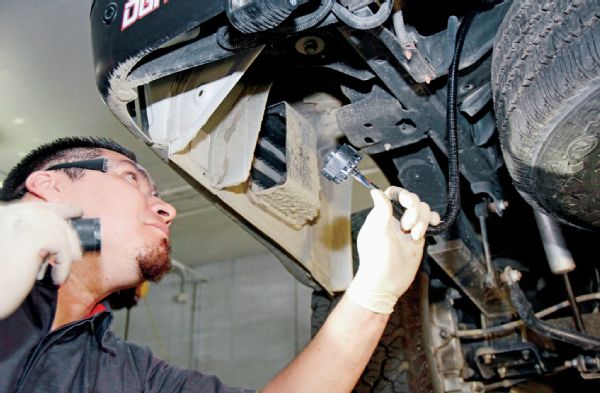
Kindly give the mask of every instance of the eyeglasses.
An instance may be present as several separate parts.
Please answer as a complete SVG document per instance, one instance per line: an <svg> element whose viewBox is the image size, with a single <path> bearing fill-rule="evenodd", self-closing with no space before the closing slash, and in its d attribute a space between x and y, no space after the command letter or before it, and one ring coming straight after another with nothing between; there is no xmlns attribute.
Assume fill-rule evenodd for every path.
<svg viewBox="0 0 600 393"><path fill-rule="evenodd" d="M110 173L122 178L131 183L138 186L142 192L147 192L152 196L159 197L158 189L145 168L135 162L128 160L110 160L104 157L100 158L62 163L54 165L45 170L53 170L75 168L98 171L105 173Z"/></svg>

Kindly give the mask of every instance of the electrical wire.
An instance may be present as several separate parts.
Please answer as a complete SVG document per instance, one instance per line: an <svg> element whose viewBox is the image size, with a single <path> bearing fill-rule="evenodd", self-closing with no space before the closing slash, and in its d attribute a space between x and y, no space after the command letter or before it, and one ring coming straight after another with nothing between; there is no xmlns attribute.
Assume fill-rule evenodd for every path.
<svg viewBox="0 0 600 393"><path fill-rule="evenodd" d="M523 320L518 320L499 325L493 326L488 328L478 329L459 330L454 335L455 337L472 339L489 338L507 332L511 331L524 325ZM535 316L541 319L558 311L565 308L570 307L570 302L566 300L562 302L535 313ZM577 303L586 302L596 300L600 300L600 292L593 293L577 296L575 299Z"/></svg>
<svg viewBox="0 0 600 393"><path fill-rule="evenodd" d="M227 25L218 29L216 37L218 45L227 50L235 51L257 46L265 42L267 38L277 34L288 34L297 33L315 27L325 20L330 13L336 0L321 0L321 5L314 11L306 15L301 16L284 23L280 26L261 33L256 33L249 35L244 35L236 39L232 38L231 31L231 27Z"/></svg>
<svg viewBox="0 0 600 393"><path fill-rule="evenodd" d="M506 267L504 272L510 292L510 298L514 307L520 318L530 330L542 336L571 344L586 350L600 351L600 338L590 335L578 332L569 328L565 328L548 323L535 316L533 309L518 283L518 277L513 274L510 267Z"/></svg>
<svg viewBox="0 0 600 393"><path fill-rule="evenodd" d="M453 58L448 72L447 107L447 117L446 122L447 128L448 182L448 199L446 211L438 226L430 226L427 231L427 234L438 234L443 232L449 228L454 222L458 214L460 206L460 188L459 169L458 146L457 123L457 77L460 60L460 56L467 33L476 13L477 12L471 12L464 17L457 32Z"/></svg>
<svg viewBox="0 0 600 393"><path fill-rule="evenodd" d="M311 13L294 19L289 22L285 22L280 26L274 29L273 32L280 34L295 33L315 27L324 20L331 11L333 6L334 6L335 0L321 0L321 6Z"/></svg>
<svg viewBox="0 0 600 393"><path fill-rule="evenodd" d="M404 22L403 14L402 10L398 10L393 14L392 18L394 30L396 36L401 45L404 49L413 48L413 50L415 46L413 40L409 35L406 30Z"/></svg>
<svg viewBox="0 0 600 393"><path fill-rule="evenodd" d="M336 2L333 4L332 11L336 17L347 25L355 29L362 30L372 29L381 25L388 19L392 12L393 0L385 0L380 4L379 8L375 14L368 16L360 16L355 14L340 4Z"/></svg>

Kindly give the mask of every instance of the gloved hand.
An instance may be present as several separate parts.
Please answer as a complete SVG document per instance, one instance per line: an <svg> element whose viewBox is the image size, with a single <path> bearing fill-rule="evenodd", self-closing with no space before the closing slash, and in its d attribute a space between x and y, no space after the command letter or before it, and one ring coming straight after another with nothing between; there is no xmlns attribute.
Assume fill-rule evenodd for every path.
<svg viewBox="0 0 600 393"><path fill-rule="evenodd" d="M425 231L429 225L437 225L441 222L439 214L431 211L427 204L419 200L418 196L399 187L390 187L384 192L377 190L370 191L375 205L367 217L358 235L357 246L359 257L359 268L354 279L346 292L354 302L376 313L385 314L392 313L397 300L408 288L414 279L423 255ZM399 223L393 216L390 199L397 200L406 210Z"/></svg>
<svg viewBox="0 0 600 393"><path fill-rule="evenodd" d="M81 210L75 207L59 204L36 202L18 202L0 206L0 252L2 256L0 263L0 319L7 317L17 309L30 292L37 278L42 278L49 259L53 265L52 277L55 284L62 284L68 276L72 261L82 259L82 253L78 236L76 232L66 219L81 216Z"/></svg>

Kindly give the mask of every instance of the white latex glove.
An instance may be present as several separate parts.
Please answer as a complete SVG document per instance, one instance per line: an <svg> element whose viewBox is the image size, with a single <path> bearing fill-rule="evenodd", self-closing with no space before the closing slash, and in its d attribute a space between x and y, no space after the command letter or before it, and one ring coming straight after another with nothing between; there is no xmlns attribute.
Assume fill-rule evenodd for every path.
<svg viewBox="0 0 600 393"><path fill-rule="evenodd" d="M408 288L414 279L423 255L425 231L429 225L437 225L441 222L439 214L431 211L427 204L419 200L418 196L399 187L390 187L384 192L377 190L370 191L375 205L367 217L358 235L357 246L359 257L359 268L355 277L346 292L354 302L376 313L385 314L392 313L397 300ZM393 216L390 199L397 200L406 210L399 223Z"/></svg>
<svg viewBox="0 0 600 393"><path fill-rule="evenodd" d="M59 285L63 283L68 276L72 261L81 259L82 253L77 233L66 219L81 216L81 210L71 206L38 202L18 202L0 206L0 252L2 256L0 263L0 319L5 318L17 309L30 292L37 278L42 278L49 259L53 265L52 277L55 284Z"/></svg>

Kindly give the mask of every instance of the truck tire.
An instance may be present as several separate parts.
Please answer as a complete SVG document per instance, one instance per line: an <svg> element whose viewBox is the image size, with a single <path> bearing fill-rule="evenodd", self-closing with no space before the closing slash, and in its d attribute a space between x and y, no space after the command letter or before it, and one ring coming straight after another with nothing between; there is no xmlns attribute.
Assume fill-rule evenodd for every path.
<svg viewBox="0 0 600 393"><path fill-rule="evenodd" d="M515 0L507 13L497 35L492 60L492 83L494 104L501 144L506 165L520 194L532 206L543 210L560 221L583 228L600 230L600 160L600 10L598 0Z"/></svg>
<svg viewBox="0 0 600 393"><path fill-rule="evenodd" d="M370 361L354 389L354 393L433 393L442 392L435 385L437 381L435 374L433 356L428 336L427 322L429 305L427 293L429 281L424 273L419 273L416 280L398 302L381 339ZM312 334L313 338L324 322L327 316L340 299L341 295L331 298L325 291L314 291L312 298ZM356 237L369 209L352 215L353 258L357 269Z"/></svg>

